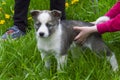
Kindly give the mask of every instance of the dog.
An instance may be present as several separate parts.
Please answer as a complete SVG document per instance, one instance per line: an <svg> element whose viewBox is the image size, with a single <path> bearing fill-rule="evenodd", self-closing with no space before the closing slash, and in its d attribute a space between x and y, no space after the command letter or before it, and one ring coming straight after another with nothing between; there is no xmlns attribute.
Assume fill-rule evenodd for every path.
<svg viewBox="0 0 120 80"><path fill-rule="evenodd" d="M45 10L41 10L43 11L37 10L31 10L31 12L30 12L34 22L35 34L36 32L37 45L38 49L41 53L41 57L44 62L45 60L45 67L49 69L50 67L50 60L48 59L44 60L45 58L50 56L51 54L56 57L57 63L57 70L63 70L67 62L67 56L68 56L67 52L73 42L75 42L74 40L75 36L77 36L79 32L79 31L72 30L74 26L93 26L94 24L86 22L74 20L60 20L61 16L61 12L57 10L51 10L53 11ZM107 59L110 63L112 67L113 71L119 70L118 69L118 64L115 55L106 45L102 39L100 34L98 33L92 33L94 34L90 34L90 35L82 45L79 43L77 43L75 44L81 47L86 47L98 54L105 53L107 57Z"/></svg>

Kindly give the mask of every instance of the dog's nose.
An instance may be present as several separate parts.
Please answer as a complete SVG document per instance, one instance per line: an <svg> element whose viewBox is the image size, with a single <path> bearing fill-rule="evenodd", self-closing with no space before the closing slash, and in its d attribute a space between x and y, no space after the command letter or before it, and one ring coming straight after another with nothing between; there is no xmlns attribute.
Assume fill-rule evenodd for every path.
<svg viewBox="0 0 120 80"><path fill-rule="evenodd" d="M42 33L41 31L39 34L40 37L43 37L44 35L43 31Z"/></svg>

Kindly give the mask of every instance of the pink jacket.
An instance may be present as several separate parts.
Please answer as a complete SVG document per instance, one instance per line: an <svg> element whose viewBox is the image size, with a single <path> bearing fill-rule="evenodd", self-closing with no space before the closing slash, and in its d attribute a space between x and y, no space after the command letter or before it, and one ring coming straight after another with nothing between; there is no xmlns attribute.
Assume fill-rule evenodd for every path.
<svg viewBox="0 0 120 80"><path fill-rule="evenodd" d="M111 32L120 31L120 2L118 2L104 15L110 17L110 20L107 21L103 23L97 25L97 29L100 34L107 32Z"/></svg>

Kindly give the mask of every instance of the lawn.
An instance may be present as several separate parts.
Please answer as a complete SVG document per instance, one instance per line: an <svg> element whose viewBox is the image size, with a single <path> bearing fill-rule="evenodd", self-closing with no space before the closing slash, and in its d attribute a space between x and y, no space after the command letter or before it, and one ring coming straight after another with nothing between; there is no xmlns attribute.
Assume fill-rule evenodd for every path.
<svg viewBox="0 0 120 80"><path fill-rule="evenodd" d="M47 70L44 68L44 64L41 60L40 53L37 48L36 45L36 41L34 33L33 22L31 18L30 13L28 13L28 22L29 28L27 34L19 39L15 40L8 39L7 41L0 40L0 80L120 80L120 71L116 72L112 72L110 65L106 60L107 59L96 57L88 48L84 51L83 51L77 47L72 50L68 50L69 55L68 60L68 65L65 70L66 71L60 72L56 72L56 60L52 65L51 70ZM72 2L72 0L66 0L66 16L68 20L72 19L77 20L81 20L89 22L94 21L100 16L104 15L112 6L115 2L117 0L99 0L97 4L96 0L94 1L96 2L92 2L92 0L79 0L76 2ZM12 19L14 11L14 0L0 0L0 35L2 35L6 30L8 28L13 25L13 21ZM114 33L106 33L102 35L104 41L115 54L119 64L120 62L120 58L119 60L120 54L120 35L119 31ZM31 5L30 3L29 11L35 9L41 9L39 10L49 9L49 0L31 0ZM79 57L74 59L73 60L70 53L73 52L79 55ZM53 60L55 60L54 57Z"/></svg>

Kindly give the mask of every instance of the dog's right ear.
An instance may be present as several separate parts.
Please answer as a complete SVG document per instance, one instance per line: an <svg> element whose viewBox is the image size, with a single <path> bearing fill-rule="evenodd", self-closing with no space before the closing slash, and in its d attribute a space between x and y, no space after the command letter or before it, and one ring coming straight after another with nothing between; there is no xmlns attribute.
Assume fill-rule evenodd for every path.
<svg viewBox="0 0 120 80"><path fill-rule="evenodd" d="M36 19L40 12L40 10L31 10L30 13L34 20L35 19Z"/></svg>
<svg viewBox="0 0 120 80"><path fill-rule="evenodd" d="M57 10L52 10L51 12L53 16L59 19L60 19L62 15L61 11Z"/></svg>

